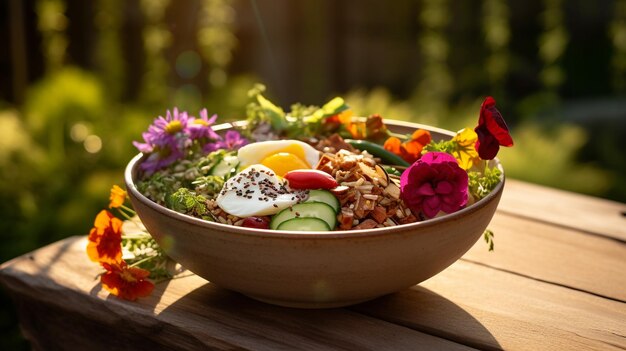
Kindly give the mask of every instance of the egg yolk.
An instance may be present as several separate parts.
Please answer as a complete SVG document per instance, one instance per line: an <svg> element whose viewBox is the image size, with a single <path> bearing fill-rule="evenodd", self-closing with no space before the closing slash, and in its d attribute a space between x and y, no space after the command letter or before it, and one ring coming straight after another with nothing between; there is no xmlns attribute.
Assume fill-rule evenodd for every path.
<svg viewBox="0 0 626 351"><path fill-rule="evenodd" d="M304 151L299 145L291 145L279 150L278 150L267 156L260 163L271 169L279 176L284 176L288 171L299 169L310 169L311 167L306 161Z"/></svg>

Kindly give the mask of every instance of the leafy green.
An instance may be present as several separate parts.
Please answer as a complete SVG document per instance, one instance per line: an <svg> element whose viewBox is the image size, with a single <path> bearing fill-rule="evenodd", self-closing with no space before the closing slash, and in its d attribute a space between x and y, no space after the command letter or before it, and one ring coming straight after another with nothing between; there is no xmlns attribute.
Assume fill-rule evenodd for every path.
<svg viewBox="0 0 626 351"><path fill-rule="evenodd" d="M169 205L168 198L177 191L182 188L193 189L196 193L201 194L209 199L214 198L221 190L224 183L232 174L228 174L224 177L216 177L208 175L212 169L225 157L235 153L222 150L218 150L207 155L188 160L189 159L181 160L174 166L163 169L138 182L137 186L139 191L146 196L156 202L169 208L174 209Z"/></svg>
<svg viewBox="0 0 626 351"><path fill-rule="evenodd" d="M259 113L263 114L265 117L271 124L274 130L279 131L285 130L288 126L287 121L285 117L285 113L282 108L278 107L271 102L259 93L256 97L260 108L258 109Z"/></svg>
<svg viewBox="0 0 626 351"><path fill-rule="evenodd" d="M501 172L498 168L494 167L488 167L483 171L485 172L471 171L468 172L469 182L469 191L472 197L477 201L483 198L492 191L501 180Z"/></svg>
<svg viewBox="0 0 626 351"><path fill-rule="evenodd" d="M150 271L150 280L170 279L173 275L168 266L170 261L163 251L149 234L138 234L122 235L122 247L124 254L124 259L129 265L138 267Z"/></svg>
<svg viewBox="0 0 626 351"><path fill-rule="evenodd" d="M312 105L308 105L308 106L300 103L296 103L291 105L291 110L288 114L292 117L299 118L310 116L311 116L317 111L320 109L319 106Z"/></svg>
<svg viewBox="0 0 626 351"><path fill-rule="evenodd" d="M451 154L456 149L457 145L454 141L450 140L443 140L441 141L432 141L423 148L423 153L428 152L445 152Z"/></svg>
<svg viewBox="0 0 626 351"><path fill-rule="evenodd" d="M165 204L167 196L183 186L183 179L181 179L175 175L163 172L157 172L149 177L137 183L138 190L147 197L160 204Z"/></svg>
<svg viewBox="0 0 626 351"><path fill-rule="evenodd" d="M195 186L196 193L200 194L208 198L212 199L216 198L219 193L222 189L224 185L225 181L225 177L215 176L210 175L208 176L203 176L199 177L191 183Z"/></svg>
<svg viewBox="0 0 626 351"><path fill-rule="evenodd" d="M322 129L322 124L326 117L335 115L350 108L340 96L333 99L321 107L315 106L308 106L300 104L295 104L291 106L291 111L287 112L274 104L262 95L265 90L265 86L258 84L247 93L252 100L247 107L247 119L250 129L253 130L262 125L269 124L272 131L289 138L298 138L319 136Z"/></svg>
<svg viewBox="0 0 626 351"><path fill-rule="evenodd" d="M493 251L494 249L494 236L495 236L494 232L488 229L486 229L483 234L483 236L485 241L489 246L489 251Z"/></svg>
<svg viewBox="0 0 626 351"><path fill-rule="evenodd" d="M202 175L206 175L210 174L213 169L226 157L229 156L235 155L238 153L235 151L228 151L222 149L211 152L207 155L199 160L194 166L195 168L200 169ZM228 174L226 179L230 178L233 174Z"/></svg>
<svg viewBox="0 0 626 351"><path fill-rule="evenodd" d="M211 215L207 208L207 200L203 195L198 195L194 192L186 188L181 188L166 198L166 203L167 207L178 212L205 219L212 219Z"/></svg>

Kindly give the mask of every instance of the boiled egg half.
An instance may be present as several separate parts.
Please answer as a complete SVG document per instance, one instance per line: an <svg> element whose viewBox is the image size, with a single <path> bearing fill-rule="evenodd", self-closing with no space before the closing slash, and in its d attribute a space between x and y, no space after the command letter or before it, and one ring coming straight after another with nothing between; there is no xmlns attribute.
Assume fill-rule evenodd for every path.
<svg viewBox="0 0 626 351"><path fill-rule="evenodd" d="M281 210L286 208L306 199L308 192L289 189L281 178L277 177L273 170L261 164L255 164L246 168L239 173L228 180L224 185L216 200L217 205L226 212L237 217L263 216L276 214Z"/></svg>
<svg viewBox="0 0 626 351"><path fill-rule="evenodd" d="M319 159L319 152L311 146L303 142L295 140L275 140L273 141L266 141L249 144L240 148L237 155L241 165L244 167L256 164L261 164L273 170L277 175L281 177L289 171L299 169L310 169L316 166Z"/></svg>

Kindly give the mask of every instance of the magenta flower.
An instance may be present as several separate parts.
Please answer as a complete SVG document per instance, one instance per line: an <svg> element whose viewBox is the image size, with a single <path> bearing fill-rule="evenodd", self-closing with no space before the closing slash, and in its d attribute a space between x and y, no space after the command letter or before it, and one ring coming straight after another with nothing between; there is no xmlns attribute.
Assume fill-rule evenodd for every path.
<svg viewBox="0 0 626 351"><path fill-rule="evenodd" d="M189 135L192 140L203 139L219 140L220 136L214 132L211 126L217 119L217 115L215 114L210 118L208 118L208 113L206 109L202 109L200 112L200 118L190 118L187 128Z"/></svg>
<svg viewBox="0 0 626 351"><path fill-rule="evenodd" d="M218 141L214 143L209 143L204 146L203 150L208 153L214 151L221 149L230 150L237 150L241 147L249 143L248 140L241 136L239 132L232 130L226 132L223 139Z"/></svg>
<svg viewBox="0 0 626 351"><path fill-rule="evenodd" d="M443 152L430 152L425 154L408 168L401 176L401 198L415 214L422 212L427 218L433 218L441 211L448 213L453 213L466 205L468 200L468 173L460 167L455 157Z"/></svg>

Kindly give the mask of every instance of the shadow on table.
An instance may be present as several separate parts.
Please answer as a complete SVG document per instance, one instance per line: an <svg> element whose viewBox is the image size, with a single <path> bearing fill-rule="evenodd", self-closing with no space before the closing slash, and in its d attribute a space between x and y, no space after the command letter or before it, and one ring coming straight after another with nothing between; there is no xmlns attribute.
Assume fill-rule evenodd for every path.
<svg viewBox="0 0 626 351"><path fill-rule="evenodd" d="M261 340L266 346L280 348L286 345L302 345L313 349L330 346L351 349L358 348L386 348L403 349L420 344L426 339L435 339L434 348L456 346L443 338L458 344L487 349L500 349L499 344L484 326L463 309L445 298L425 288L417 287L358 305L346 308L312 310L281 307L259 302L240 294L219 287L211 283L207 283L180 298L158 314L159 320L187 320L191 327L202 326L202 330L209 330L211 334L201 338L219 335L227 340L235 330L236 338L230 346L253 346ZM405 327L421 332L407 333ZM426 337L421 333L432 335L438 338ZM363 318L364 315L375 318Z"/></svg>
<svg viewBox="0 0 626 351"><path fill-rule="evenodd" d="M351 307L349 308L361 313L381 319L445 339L483 350L498 350L502 348L490 331L468 312L453 302L438 294L422 286L415 286L411 288Z"/></svg>

